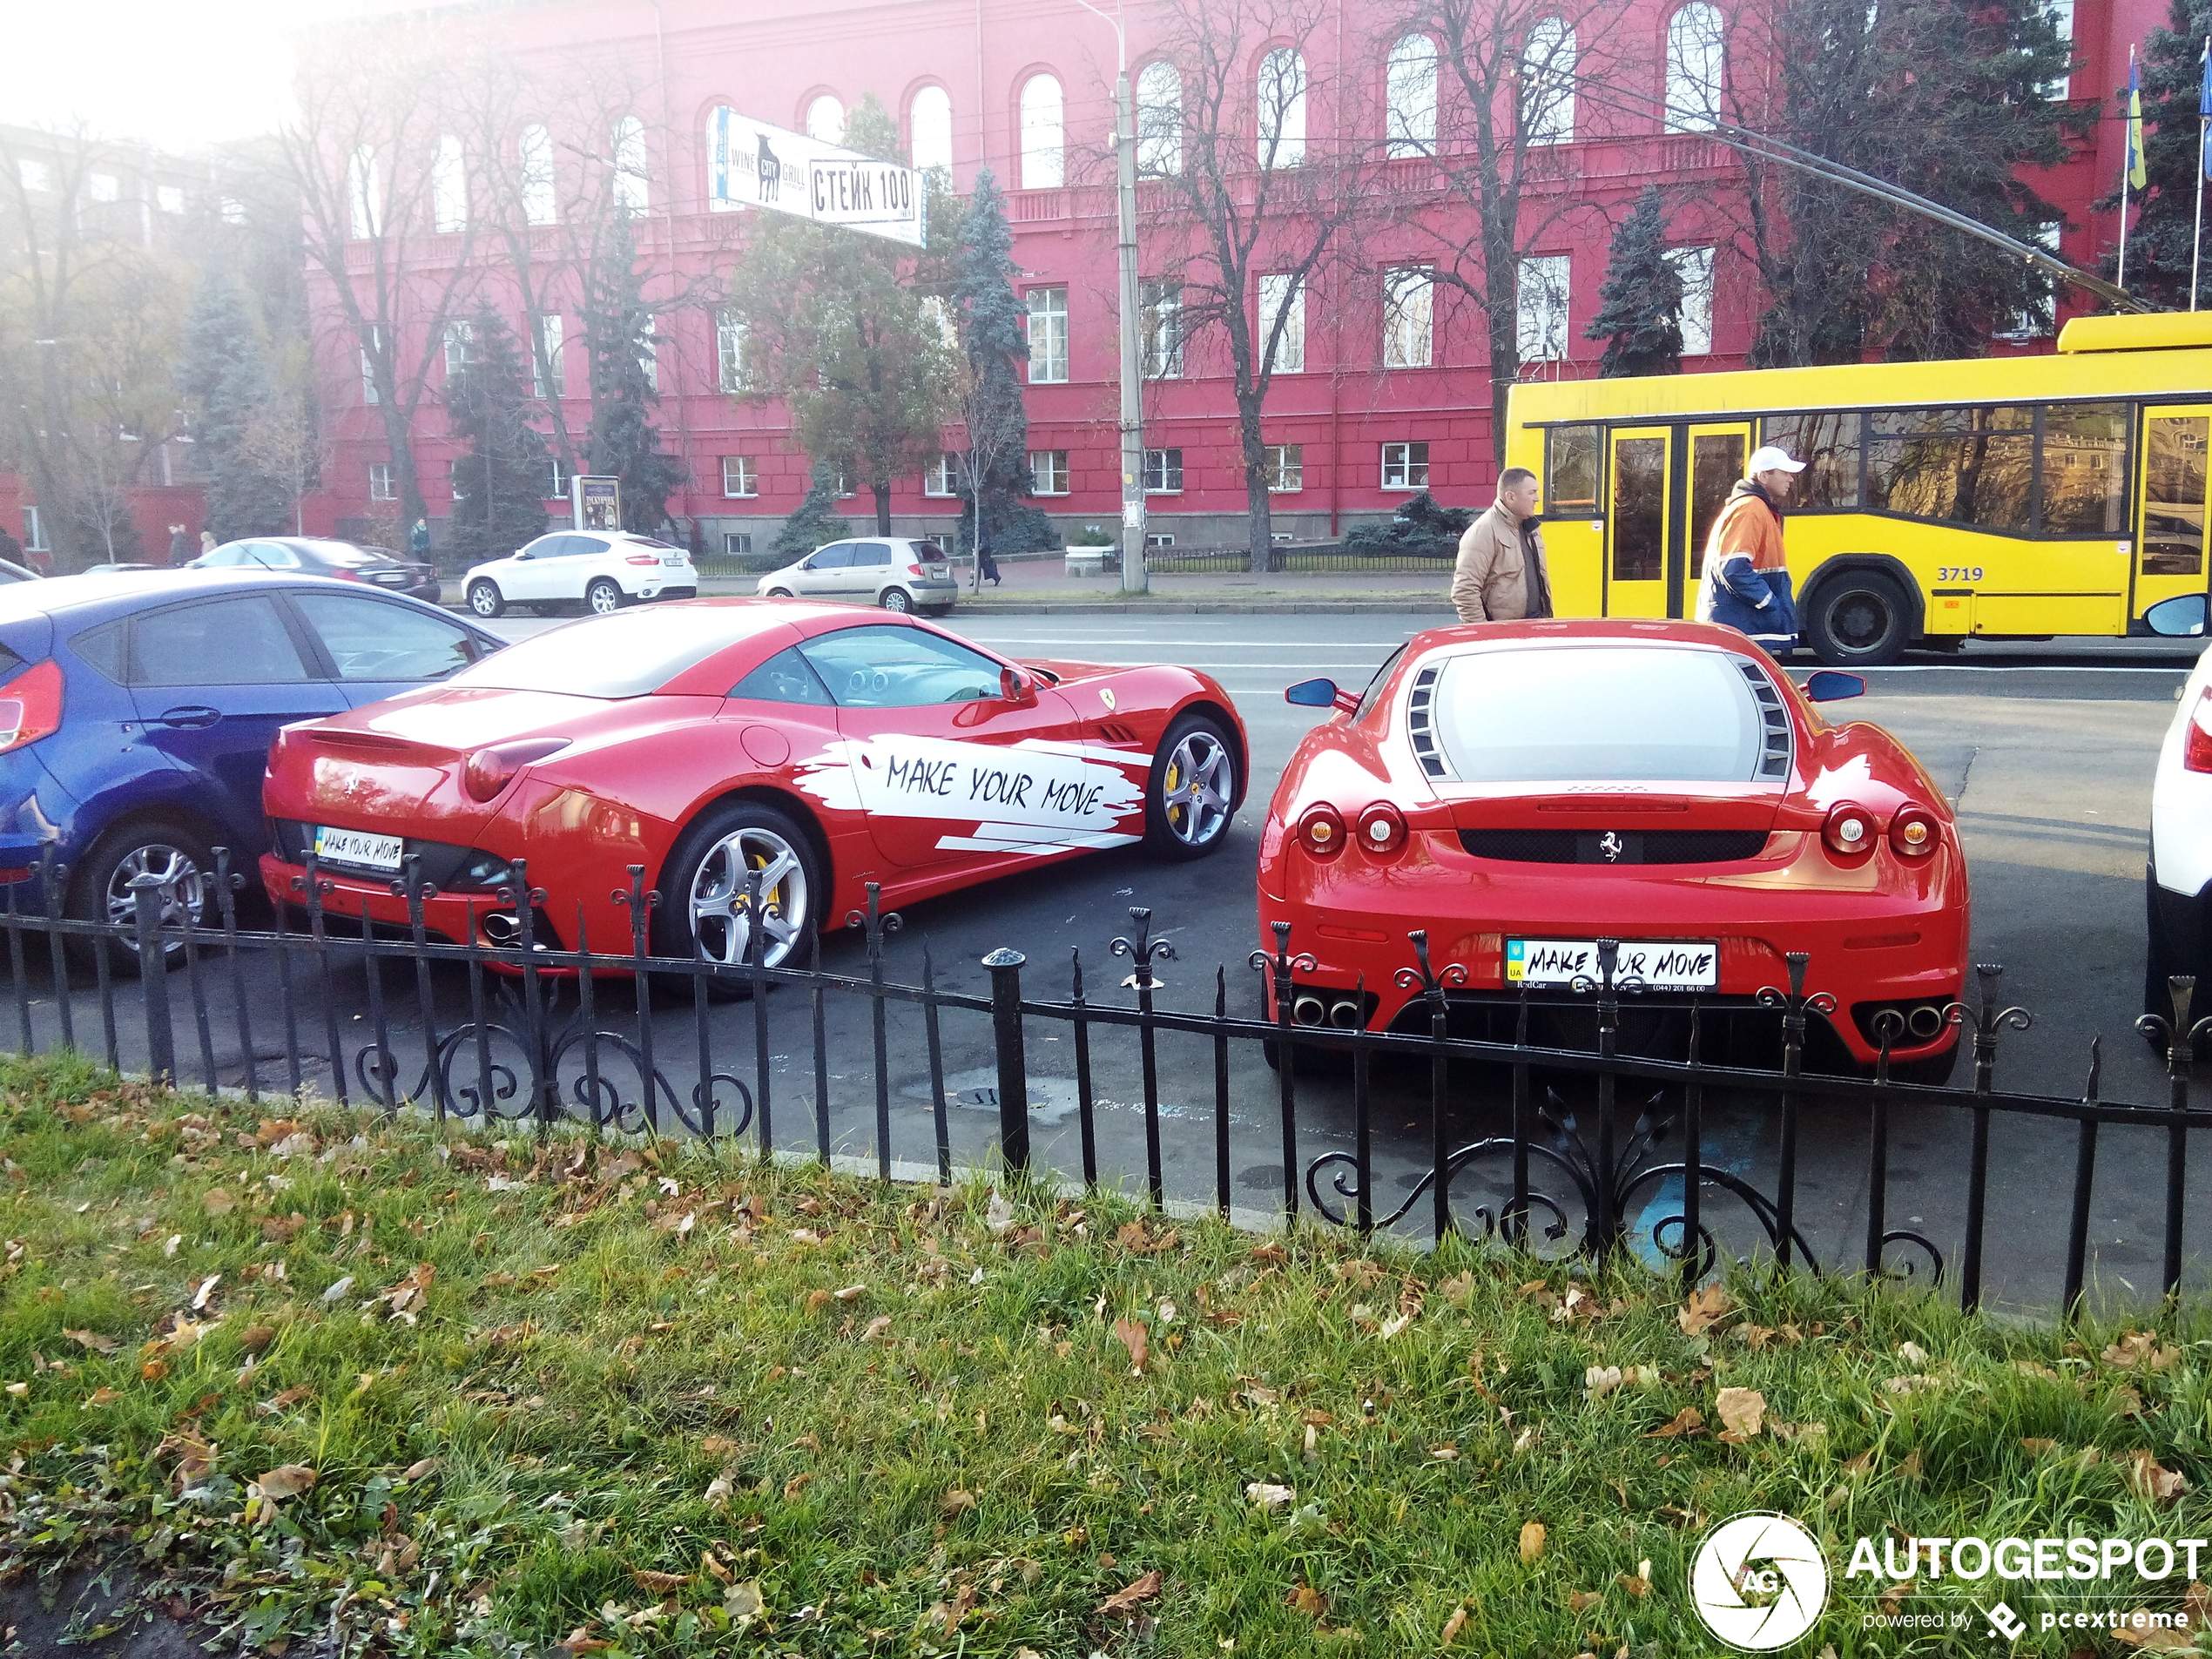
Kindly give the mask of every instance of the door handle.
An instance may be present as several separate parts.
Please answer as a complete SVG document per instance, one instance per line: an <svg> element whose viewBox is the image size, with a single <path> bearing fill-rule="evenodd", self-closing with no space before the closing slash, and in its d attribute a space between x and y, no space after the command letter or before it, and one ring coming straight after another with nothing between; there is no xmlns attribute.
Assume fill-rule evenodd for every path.
<svg viewBox="0 0 2212 1659"><path fill-rule="evenodd" d="M204 705L183 705L167 710L156 718L155 723L172 728L193 729L211 727L220 718L219 710Z"/></svg>

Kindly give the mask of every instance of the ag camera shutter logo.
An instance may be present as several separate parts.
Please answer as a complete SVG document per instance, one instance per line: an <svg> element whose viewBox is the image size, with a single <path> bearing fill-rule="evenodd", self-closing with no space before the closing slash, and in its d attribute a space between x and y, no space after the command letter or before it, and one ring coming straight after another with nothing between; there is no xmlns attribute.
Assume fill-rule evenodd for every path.
<svg viewBox="0 0 2212 1659"><path fill-rule="evenodd" d="M1828 1595L1828 1567L1819 1542L1797 1521L1780 1514L1754 1512L1724 1521L1706 1537L1694 1561L1689 1580L1692 1601L1705 1627L1719 1640L1743 1652L1769 1652L1786 1647L1808 1633L1824 1610Z"/></svg>

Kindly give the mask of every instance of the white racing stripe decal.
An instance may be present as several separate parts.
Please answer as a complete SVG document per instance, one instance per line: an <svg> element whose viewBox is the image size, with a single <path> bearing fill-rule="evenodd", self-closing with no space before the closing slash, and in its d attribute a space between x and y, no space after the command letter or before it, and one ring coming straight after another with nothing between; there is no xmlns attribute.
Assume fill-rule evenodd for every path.
<svg viewBox="0 0 2212 1659"><path fill-rule="evenodd" d="M862 739L839 738L803 763L794 780L800 788L833 808L889 818L938 820L947 826L938 847L1046 856L1073 849L1122 846L1141 839L1123 824L1143 810L1143 785L1123 769L1134 757L1114 755L1102 759L1080 745L1042 740L1003 746L893 734Z"/></svg>

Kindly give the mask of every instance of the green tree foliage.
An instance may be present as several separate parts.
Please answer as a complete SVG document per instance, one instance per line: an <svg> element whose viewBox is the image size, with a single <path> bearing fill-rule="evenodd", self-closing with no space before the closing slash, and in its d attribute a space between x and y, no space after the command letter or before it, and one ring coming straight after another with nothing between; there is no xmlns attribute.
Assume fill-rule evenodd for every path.
<svg viewBox="0 0 2212 1659"><path fill-rule="evenodd" d="M516 341L499 315L486 307L472 320L469 361L448 384L445 395L450 434L467 442L469 451L455 464L455 496L447 536L448 554L462 565L504 556L546 529L543 501L550 482L549 451L544 437L530 422L524 367Z"/></svg>
<svg viewBox="0 0 2212 1659"><path fill-rule="evenodd" d="M967 442L960 492L964 500L961 533L972 548L979 523L987 529L995 553L1056 548L1060 541L1048 517L1029 502L1034 485L1028 464L1028 426L1022 383L1015 364L1028 358L1027 308L1013 283L1018 273L1003 193L990 168L980 171L972 196L958 220L949 298L965 361L958 401Z"/></svg>
<svg viewBox="0 0 2212 1659"><path fill-rule="evenodd" d="M287 480L269 462L261 440L266 426L288 415L262 332L236 282L223 270L209 269L199 282L186 320L178 381L197 412L198 455L207 474L206 525L220 541L285 533L293 528L293 496Z"/></svg>
<svg viewBox="0 0 2212 1659"><path fill-rule="evenodd" d="M729 286L729 302L747 329L748 400L785 401L799 446L813 457L842 457L850 478L874 495L877 533L890 533L890 492L896 479L921 471L942 449L942 428L954 415L956 352L941 300L933 306L914 280L918 261L913 253L881 238L772 212L760 213ZM900 155L895 123L872 94L853 112L846 146L885 159Z"/></svg>
<svg viewBox="0 0 2212 1659"><path fill-rule="evenodd" d="M657 341L653 314L644 301L635 242L627 216L617 213L609 225L599 253L588 269L583 309L590 359L592 417L584 455L592 475L619 478L624 528L637 532L657 532L668 522L667 498L688 476L681 462L663 450L651 417L659 398L647 364Z"/></svg>
<svg viewBox="0 0 2212 1659"><path fill-rule="evenodd" d="M1584 338L1605 341L1600 374L1608 378L1679 374L1683 350L1681 320L1683 288L1679 273L1667 256L1665 216L1658 189L1647 185L1613 238L1608 270L1601 290L1599 312L1584 330Z"/></svg>
<svg viewBox="0 0 2212 1659"><path fill-rule="evenodd" d="M1971 6L1944 0L1779 0L1768 63L1778 104L1744 118L1800 147L1901 185L2030 243L2063 217L2024 179L2036 169L2057 164L2096 112L2046 96L2048 84L2065 75L2072 57L2040 0L1995 0ZM1754 348L1755 361L1774 365L1855 361L1871 350L1897 360L1972 355L2049 297L2048 280L2002 251L1912 213L1804 174L1748 158L1751 240L1770 301Z"/></svg>
<svg viewBox="0 0 2212 1659"><path fill-rule="evenodd" d="M796 561L830 542L840 540L852 533L852 523L837 511L835 468L818 465L810 481L808 491L799 510L786 518L772 545L772 552L783 563Z"/></svg>
<svg viewBox="0 0 2212 1659"><path fill-rule="evenodd" d="M2156 303L2180 309L2189 307L2198 172L2200 55L2212 30L2212 0L2172 0L2168 27L2153 29L2146 43L2140 73L2146 131L2145 159L2148 183L2144 192L2130 193L2136 212L2128 237L2127 274L2129 292ZM2199 304L2212 294L2212 274L2200 277ZM2125 116L2125 89L2115 98L2115 112ZM2105 269L2111 273L2117 260L2107 259ZM2104 206L2118 207L2116 193Z"/></svg>

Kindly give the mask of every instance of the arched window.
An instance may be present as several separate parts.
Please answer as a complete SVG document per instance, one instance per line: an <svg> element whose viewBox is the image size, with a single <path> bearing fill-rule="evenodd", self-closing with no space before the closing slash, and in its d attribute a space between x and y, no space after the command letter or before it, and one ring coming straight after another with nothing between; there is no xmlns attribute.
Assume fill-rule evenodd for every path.
<svg viewBox="0 0 2212 1659"><path fill-rule="evenodd" d="M1261 62L1258 80L1258 154L1262 167L1290 167L1302 164L1306 136L1306 71L1302 55L1292 48L1278 48L1267 53Z"/></svg>
<svg viewBox="0 0 2212 1659"><path fill-rule="evenodd" d="M1183 132L1182 83L1177 66L1165 60L1156 60L1141 70L1136 86L1136 166L1141 176L1166 176L1179 172L1182 163Z"/></svg>
<svg viewBox="0 0 2212 1659"><path fill-rule="evenodd" d="M1393 158L1425 156L1433 153L1436 137L1438 92L1438 55L1434 39L1425 34L1411 34L1399 39L1389 51L1386 71L1386 153Z"/></svg>
<svg viewBox="0 0 2212 1659"><path fill-rule="evenodd" d="M348 161L347 191L351 234L355 239L368 239L377 235L381 229L381 198L377 161L374 148L364 145L354 151Z"/></svg>
<svg viewBox="0 0 2212 1659"><path fill-rule="evenodd" d="M1725 25L1720 9L1704 0L1694 0L1674 13L1668 25L1665 89L1665 132L1685 132L1711 130L1719 119L1724 74Z"/></svg>
<svg viewBox="0 0 2212 1659"><path fill-rule="evenodd" d="M1062 91L1059 81L1052 75L1040 73L1025 81L1020 92L1021 186L1025 189L1057 188L1065 183Z"/></svg>
<svg viewBox="0 0 2212 1659"><path fill-rule="evenodd" d="M949 169L953 166L952 106L948 93L943 88L933 85L921 88L915 95L910 106L909 126L912 164L916 169Z"/></svg>
<svg viewBox="0 0 2212 1659"><path fill-rule="evenodd" d="M524 127L520 134L521 188L526 220L532 225L551 224L558 218L553 152L548 128L536 125Z"/></svg>
<svg viewBox="0 0 2212 1659"><path fill-rule="evenodd" d="M441 136L432 156L431 181L434 229L440 233L456 233L465 228L468 218L468 191L464 155L460 140L451 134Z"/></svg>
<svg viewBox="0 0 2212 1659"><path fill-rule="evenodd" d="M807 106L805 125L808 136L826 144L842 145L846 124L845 111L841 102L833 95L825 93L816 97Z"/></svg>
<svg viewBox="0 0 2212 1659"><path fill-rule="evenodd" d="M629 214L637 215L647 212L649 197L645 143L642 122L635 116L624 116L615 124L611 138L612 184L615 203Z"/></svg>
<svg viewBox="0 0 2212 1659"><path fill-rule="evenodd" d="M705 133L705 146L707 163L707 199L710 211L731 211L737 206L732 196L734 183L732 174L732 122L734 113L728 105L715 105L708 113Z"/></svg>
<svg viewBox="0 0 2212 1659"><path fill-rule="evenodd" d="M1574 138L1575 117L1575 84L1577 46L1574 29L1561 17L1541 18L1530 30L1523 50L1521 69L1521 121L1529 144L1565 143Z"/></svg>

